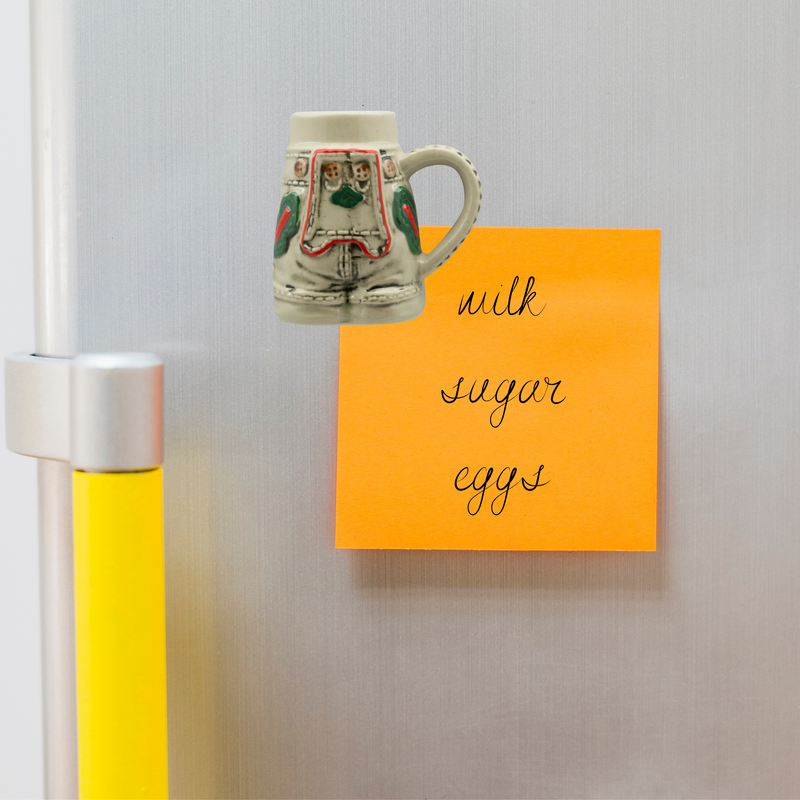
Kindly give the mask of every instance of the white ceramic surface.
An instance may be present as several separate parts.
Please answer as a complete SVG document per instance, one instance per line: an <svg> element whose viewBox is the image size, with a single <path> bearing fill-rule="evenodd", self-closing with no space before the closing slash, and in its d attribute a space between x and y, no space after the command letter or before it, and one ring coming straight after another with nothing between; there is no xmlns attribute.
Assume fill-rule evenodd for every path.
<svg viewBox="0 0 800 800"><path fill-rule="evenodd" d="M418 316L424 308L424 278L451 256L476 222L481 202L481 184L472 162L456 149L439 145L420 148L406 155L400 149L394 112L303 112L292 115L275 236L273 287L276 314L286 322L305 324L364 324L402 322ZM431 253L425 254L421 249L416 206L408 179L418 170L431 165L446 165L456 169L464 186L464 205L457 222Z"/></svg>

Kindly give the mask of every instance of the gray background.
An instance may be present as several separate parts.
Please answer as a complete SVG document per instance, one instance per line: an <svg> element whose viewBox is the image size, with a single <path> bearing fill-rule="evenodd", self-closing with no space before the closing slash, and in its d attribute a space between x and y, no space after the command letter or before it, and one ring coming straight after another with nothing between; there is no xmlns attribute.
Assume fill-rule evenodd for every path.
<svg viewBox="0 0 800 800"><path fill-rule="evenodd" d="M74 4L77 202L75 295L79 350L152 349L167 361L167 576L171 793L184 797L781 797L800 794L800 680L797 627L800 599L798 516L798 323L800 6L793 2L366 3L76 0ZM362 109L396 110L403 147L447 143L469 154L484 180L481 225L658 228L663 231L658 552L654 554L337 552L333 548L337 331L286 326L271 311L271 243L289 116L295 110ZM413 178L422 223L452 223L461 205L457 179L439 168Z"/></svg>
<svg viewBox="0 0 800 800"><path fill-rule="evenodd" d="M36 461L20 457L0 446L0 643L0 799L40 798L43 794L39 592L37 533ZM0 5L0 199L0 356L13 352L31 351L34 343L31 176L29 38L28 3L24 0L4 0ZM0 391L0 421L3 417L4 396Z"/></svg>

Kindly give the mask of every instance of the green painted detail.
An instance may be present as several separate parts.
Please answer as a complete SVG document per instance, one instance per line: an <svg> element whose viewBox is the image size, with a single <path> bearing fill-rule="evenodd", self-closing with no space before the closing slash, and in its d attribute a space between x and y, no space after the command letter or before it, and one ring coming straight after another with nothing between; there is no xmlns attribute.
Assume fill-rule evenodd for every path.
<svg viewBox="0 0 800 800"><path fill-rule="evenodd" d="M418 223L417 212L413 196L409 190L403 186L395 187L392 213L395 224L405 235L409 248L413 254L422 254L421 246L418 231ZM416 231L403 206L407 206L413 216L414 222L417 226Z"/></svg>
<svg viewBox="0 0 800 800"><path fill-rule="evenodd" d="M347 184L344 187L331 195L330 199L332 203L347 209L352 208L364 199L364 195L356 191Z"/></svg>
<svg viewBox="0 0 800 800"><path fill-rule="evenodd" d="M300 199L298 193L290 192L281 199L276 225L276 232L273 253L275 258L283 256L288 248L289 241L297 232L299 225L299 209ZM286 214L287 209L289 213L287 219Z"/></svg>

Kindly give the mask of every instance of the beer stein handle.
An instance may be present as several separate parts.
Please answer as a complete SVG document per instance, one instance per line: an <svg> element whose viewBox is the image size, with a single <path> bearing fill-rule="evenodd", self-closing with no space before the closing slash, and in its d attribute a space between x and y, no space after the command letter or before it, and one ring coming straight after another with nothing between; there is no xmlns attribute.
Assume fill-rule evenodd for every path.
<svg viewBox="0 0 800 800"><path fill-rule="evenodd" d="M451 147L440 145L433 145L416 149L402 156L399 160L400 167L406 178L427 166L442 165L454 168L462 181L464 192L464 206L457 220L437 246L429 253L423 253L419 258L421 278L425 278L446 261L463 242L476 221L481 206L482 194L481 183L476 170L471 161L459 151Z"/></svg>

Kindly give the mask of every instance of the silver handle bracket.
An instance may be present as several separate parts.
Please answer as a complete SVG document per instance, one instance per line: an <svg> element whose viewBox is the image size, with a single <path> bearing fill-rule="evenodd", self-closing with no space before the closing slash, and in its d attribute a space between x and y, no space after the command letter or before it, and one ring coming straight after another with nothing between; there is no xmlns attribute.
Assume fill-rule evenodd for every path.
<svg viewBox="0 0 800 800"><path fill-rule="evenodd" d="M80 355L72 359L22 354L14 354L5 358L6 442L8 449L23 455L70 462L75 469L91 472L123 472L149 469L163 464L163 363L156 355L145 353L96 353Z"/></svg>

